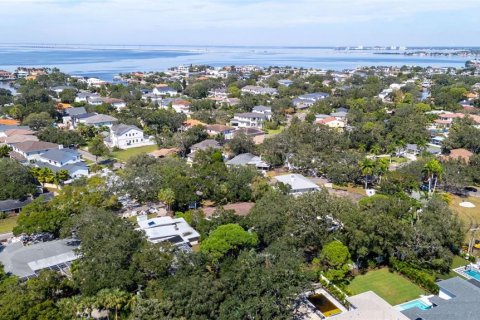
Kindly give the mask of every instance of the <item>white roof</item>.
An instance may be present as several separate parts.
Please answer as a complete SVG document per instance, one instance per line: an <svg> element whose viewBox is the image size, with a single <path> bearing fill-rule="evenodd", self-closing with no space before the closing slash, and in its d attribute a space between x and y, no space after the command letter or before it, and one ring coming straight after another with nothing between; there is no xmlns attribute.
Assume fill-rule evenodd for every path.
<svg viewBox="0 0 480 320"><path fill-rule="evenodd" d="M302 175L298 174L286 174L288 175L283 175L277 176L274 178L278 181L288 185L291 187L291 191L294 192L297 190L314 189L320 189L320 187L307 178Z"/></svg>
<svg viewBox="0 0 480 320"><path fill-rule="evenodd" d="M391 320L408 320L410 319L401 313L372 291L368 291L363 293L347 298L353 307L352 310L335 316L335 320L370 320L374 319Z"/></svg>
<svg viewBox="0 0 480 320"><path fill-rule="evenodd" d="M160 217L155 218L137 221L139 226L145 233L148 238L150 242L159 242L163 241L168 240L177 236L181 237L184 242L196 241L201 235L194 229L182 218Z"/></svg>

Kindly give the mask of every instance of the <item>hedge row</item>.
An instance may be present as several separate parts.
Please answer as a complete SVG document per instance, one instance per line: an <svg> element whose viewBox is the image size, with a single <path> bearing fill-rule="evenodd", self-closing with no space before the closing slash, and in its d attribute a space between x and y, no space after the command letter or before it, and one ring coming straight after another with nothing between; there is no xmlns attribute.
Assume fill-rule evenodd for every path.
<svg viewBox="0 0 480 320"><path fill-rule="evenodd" d="M401 261L395 258L390 258L390 265L392 269L398 272L406 277L416 284L422 287L428 291L434 294L438 294L439 289L437 284L435 282L435 276L408 263L403 261Z"/></svg>

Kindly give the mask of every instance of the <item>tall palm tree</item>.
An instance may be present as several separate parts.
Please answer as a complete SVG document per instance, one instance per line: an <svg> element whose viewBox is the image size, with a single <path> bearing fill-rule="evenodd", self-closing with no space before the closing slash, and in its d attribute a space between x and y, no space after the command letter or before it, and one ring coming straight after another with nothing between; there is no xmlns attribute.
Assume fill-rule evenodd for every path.
<svg viewBox="0 0 480 320"><path fill-rule="evenodd" d="M441 176L443 172L443 169L441 165L438 160L434 159L432 159L426 163L422 171L427 179L428 179L428 191L429 195L430 195L435 192L438 180ZM432 188L432 182L433 184L433 191Z"/></svg>
<svg viewBox="0 0 480 320"><path fill-rule="evenodd" d="M369 177L374 173L376 165L374 161L368 158L365 158L360 164L361 169L363 174L365 178L365 189L369 188L368 187L368 177Z"/></svg>
<svg viewBox="0 0 480 320"><path fill-rule="evenodd" d="M379 177L379 181L381 182L381 179L384 174L388 172L389 166L389 160L386 158L381 158L376 161L376 173L377 173Z"/></svg>

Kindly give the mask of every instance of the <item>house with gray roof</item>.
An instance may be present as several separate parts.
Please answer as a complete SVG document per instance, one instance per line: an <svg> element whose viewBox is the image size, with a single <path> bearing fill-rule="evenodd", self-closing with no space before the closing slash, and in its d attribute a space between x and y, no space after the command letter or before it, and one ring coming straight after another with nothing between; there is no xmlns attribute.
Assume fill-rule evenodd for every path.
<svg viewBox="0 0 480 320"><path fill-rule="evenodd" d="M295 99L293 101L294 106L298 109L305 109L311 106L316 102L327 98L329 95L328 93L318 92L316 93L310 93L302 95L301 95Z"/></svg>
<svg viewBox="0 0 480 320"><path fill-rule="evenodd" d="M153 89L152 94L156 96L173 96L177 95L177 90L174 89L168 86L158 86Z"/></svg>
<svg viewBox="0 0 480 320"><path fill-rule="evenodd" d="M0 213L4 213L9 214L19 213L22 208L26 205L30 203L32 200L31 198L28 198L24 200L10 199L0 201Z"/></svg>
<svg viewBox="0 0 480 320"><path fill-rule="evenodd" d="M243 93L247 93L257 95L275 95L278 93L277 89L273 88L257 86L249 85L246 86L241 89L242 94Z"/></svg>
<svg viewBox="0 0 480 320"><path fill-rule="evenodd" d="M257 106L255 106L252 110L253 113L260 113L265 115L267 119L267 120L271 120L272 114L272 108L267 106L259 105Z"/></svg>
<svg viewBox="0 0 480 320"><path fill-rule="evenodd" d="M118 120L116 118L109 115L93 113L92 114L88 114L76 117L75 126L79 123L84 123L82 124L98 127L104 127L102 126L110 127L114 125Z"/></svg>
<svg viewBox="0 0 480 320"><path fill-rule="evenodd" d="M231 159L226 162L226 166L228 167L241 166L254 166L257 170L261 171L265 171L269 170L270 166L258 156L256 156L250 153L244 153L238 155Z"/></svg>
<svg viewBox="0 0 480 320"><path fill-rule="evenodd" d="M67 170L71 179L75 179L81 177L88 176L89 172L88 166L83 162L70 163L62 166L58 166L50 164L51 163L38 161L30 165L35 167L42 168L47 168L54 172L55 173L61 170Z"/></svg>
<svg viewBox="0 0 480 320"><path fill-rule="evenodd" d="M63 149L55 149L49 150L39 156L38 161L48 163L54 166L61 167L65 165L70 164L77 163L82 161L80 154L75 150L65 148Z"/></svg>
<svg viewBox="0 0 480 320"><path fill-rule="evenodd" d="M79 248L80 242L74 239L62 239L45 242L42 242L29 245L24 245L21 241L8 244L0 248L0 263L3 264L5 272L15 275L24 280L37 276L39 272L46 269L55 270L64 273L68 272L69 267L73 261L79 258L79 254L75 250Z"/></svg>
<svg viewBox="0 0 480 320"><path fill-rule="evenodd" d="M287 174L285 175L275 176L274 178L277 182L281 182L289 187L289 193L293 195L300 195L305 193L319 191L320 187L314 183L309 179L300 174Z"/></svg>
<svg viewBox="0 0 480 320"><path fill-rule="evenodd" d="M438 282L439 290L438 296L427 298L432 305L429 309L423 310L415 307L400 311L411 320L449 320L453 319L470 320L476 320L480 318L480 282L473 280L465 280L459 277L456 277Z"/></svg>
<svg viewBox="0 0 480 320"><path fill-rule="evenodd" d="M210 149L220 149L221 147L220 143L218 141L211 139L207 139L203 141L202 141L191 146L190 149L191 152L187 155L187 161L189 164L193 163L194 156L196 152L200 150L204 151Z"/></svg>

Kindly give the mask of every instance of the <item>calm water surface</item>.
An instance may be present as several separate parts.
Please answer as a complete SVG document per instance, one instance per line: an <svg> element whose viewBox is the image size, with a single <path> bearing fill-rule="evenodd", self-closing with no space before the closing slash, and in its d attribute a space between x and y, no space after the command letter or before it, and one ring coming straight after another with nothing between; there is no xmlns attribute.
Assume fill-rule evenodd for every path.
<svg viewBox="0 0 480 320"><path fill-rule="evenodd" d="M98 77L105 80L111 80L117 73L136 71L161 71L173 66L184 64L206 64L214 66L234 65L281 66L309 67L336 70L350 69L360 66L395 66L410 65L444 67L444 66L463 67L468 57L426 57L384 54L375 54L370 51L341 51L323 48L241 47L196 47L182 46L178 47L160 46L96 46L76 45L44 47L29 45L0 45L0 69L12 71L18 66L41 67L57 67L63 71L71 74Z"/></svg>

